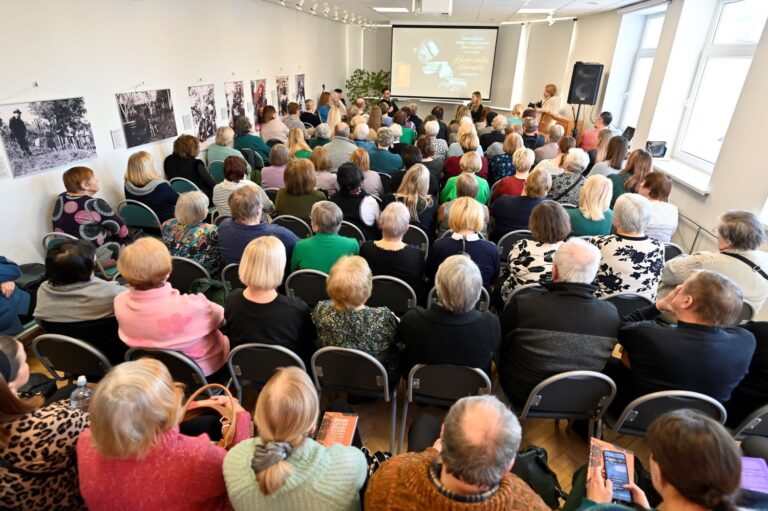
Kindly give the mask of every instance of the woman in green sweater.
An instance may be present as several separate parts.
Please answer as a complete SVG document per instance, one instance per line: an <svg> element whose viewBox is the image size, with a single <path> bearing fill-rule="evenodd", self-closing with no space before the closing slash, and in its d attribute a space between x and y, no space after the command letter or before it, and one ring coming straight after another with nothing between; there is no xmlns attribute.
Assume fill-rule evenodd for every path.
<svg viewBox="0 0 768 511"><path fill-rule="evenodd" d="M652 156L646 149L636 149L630 154L625 167L618 173L607 176L613 183L613 192L610 204L612 208L618 197L625 193L639 193L640 187L646 176L653 171L653 165Z"/></svg>
<svg viewBox="0 0 768 511"><path fill-rule="evenodd" d="M357 255L359 251L359 245L357 240L337 234L343 221L343 213L339 206L332 202L324 200L313 204L311 210L311 224L314 236L298 241L293 250L290 267L291 271L302 269L311 269L329 273L331 268L340 257L347 255Z"/></svg>
<svg viewBox="0 0 768 511"><path fill-rule="evenodd" d="M319 407L317 392L306 372L296 367L278 369L260 393L254 415L254 420L259 436L241 442L229 451L224 460L223 469L228 495L235 511L257 510L284 511L304 510L323 511L351 511L360 509L360 491L367 477L367 464L364 454L356 448L337 444L327 448L312 439L318 421Z"/></svg>
<svg viewBox="0 0 768 511"><path fill-rule="evenodd" d="M325 193L316 189L316 181L314 164L309 159L291 159L286 165L284 176L284 187L279 188L275 201L275 207L278 215L291 215L305 220L309 219L313 204L326 199Z"/></svg>
<svg viewBox="0 0 768 511"><path fill-rule="evenodd" d="M613 188L612 181L600 174L587 178L579 193L578 208L570 208L566 210L571 220L571 235L576 236L586 236L609 235L612 225L612 211L609 207Z"/></svg>

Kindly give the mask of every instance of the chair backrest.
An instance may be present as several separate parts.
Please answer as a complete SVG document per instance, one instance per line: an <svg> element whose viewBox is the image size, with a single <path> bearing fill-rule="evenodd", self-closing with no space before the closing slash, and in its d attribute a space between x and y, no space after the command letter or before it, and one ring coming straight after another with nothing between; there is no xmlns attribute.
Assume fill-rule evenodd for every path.
<svg viewBox="0 0 768 511"><path fill-rule="evenodd" d="M270 187L268 188L264 188L264 190L269 199L273 202L273 205L275 203L277 195L279 191L279 189L274 187Z"/></svg>
<svg viewBox="0 0 768 511"><path fill-rule="evenodd" d="M222 224L227 219L231 218L231 216L224 215L218 214L220 215L217 215L214 221L214 225L218 226Z"/></svg>
<svg viewBox="0 0 768 511"><path fill-rule="evenodd" d="M297 217L290 215L280 215L274 218L273 218L271 223L284 227L294 233L298 237L302 239L311 237L313 233L311 227L303 220Z"/></svg>
<svg viewBox="0 0 768 511"><path fill-rule="evenodd" d="M724 408L718 401L704 394L687 391L661 391L642 396L629 403L622 412L612 427L614 433L638 436L645 436L649 425L658 417L669 412L685 408L697 411L721 423L725 423L726 413Z"/></svg>
<svg viewBox="0 0 768 511"><path fill-rule="evenodd" d="M502 181L500 180L496 180L498 181L494 182L490 189L490 194L492 195L496 188L499 184Z"/></svg>
<svg viewBox="0 0 768 511"><path fill-rule="evenodd" d="M749 321L753 318L754 314L754 310L752 306L747 302L743 302L742 309L738 316L736 320L736 325Z"/></svg>
<svg viewBox="0 0 768 511"><path fill-rule="evenodd" d="M243 289L246 287L240 280L238 271L239 269L239 263L231 263L223 268L221 275L221 280L225 282L229 283L232 290L237 289Z"/></svg>
<svg viewBox="0 0 768 511"><path fill-rule="evenodd" d="M195 191L200 191L198 186L187 178L176 177L169 180L170 184L174 191L175 191L179 194Z"/></svg>
<svg viewBox="0 0 768 511"><path fill-rule="evenodd" d="M509 254L513 244L518 241L524 239L528 240L532 239L532 234L530 230L517 230L506 233L498 240L497 245L500 255L500 262L506 266Z"/></svg>
<svg viewBox="0 0 768 511"><path fill-rule="evenodd" d="M210 279L211 277L208 271L201 265L195 261L182 257L172 256L172 271L168 279L168 281L174 289L176 289L182 293L188 293L193 283L196 279Z"/></svg>
<svg viewBox="0 0 768 511"><path fill-rule="evenodd" d="M419 364L411 368L407 382L407 401L442 406L450 406L456 401L464 397L477 395L490 394L492 386L489 377L481 369L464 366L450 365L431 365Z"/></svg>
<svg viewBox="0 0 768 511"><path fill-rule="evenodd" d="M573 204L567 203L561 203L561 206L566 209L577 209L578 207L578 206Z"/></svg>
<svg viewBox="0 0 768 511"><path fill-rule="evenodd" d="M305 365L299 356L290 350L282 346L259 343L249 343L238 346L231 351L227 362L228 368L238 395L238 399L242 401L242 388L247 388L260 390L272 376L277 368L295 366L307 371Z"/></svg>
<svg viewBox="0 0 768 511"><path fill-rule="evenodd" d="M686 254L686 251L679 245L670 242L664 244L664 256L665 262L677 256Z"/></svg>
<svg viewBox="0 0 768 511"><path fill-rule="evenodd" d="M604 300L613 303L616 307L621 318L639 309L652 305L653 302L644 296L633 293L621 293L606 297Z"/></svg>
<svg viewBox="0 0 768 511"><path fill-rule="evenodd" d="M253 153L255 161L255 165L252 167L255 169L262 169L265 165L265 163L262 157L259 153L254 151Z"/></svg>
<svg viewBox="0 0 768 511"><path fill-rule="evenodd" d="M55 246L56 246L67 241L71 241L79 239L74 236L61 232L49 232L44 235L42 239L42 244L44 252L46 252Z"/></svg>
<svg viewBox="0 0 768 511"><path fill-rule="evenodd" d="M366 304L372 307L386 307L400 317L411 308L415 307L417 302L416 294L409 284L396 277L381 275L373 277L372 282L372 292Z"/></svg>
<svg viewBox="0 0 768 511"><path fill-rule="evenodd" d="M332 390L353 393L357 395L382 399L388 402L390 401L389 379L386 371L382 364L372 356L359 350L335 347L324 347L315 352L311 360L312 375L316 386L319 390L326 388Z"/></svg>
<svg viewBox="0 0 768 511"><path fill-rule="evenodd" d="M285 283L286 292L288 296L300 298L312 308L320 301L329 299L326 289L326 284L327 274L316 270L307 269L295 271L288 276Z"/></svg>
<svg viewBox="0 0 768 511"><path fill-rule="evenodd" d="M255 168L256 162L255 153L252 149L248 148L240 148L239 150L247 162L251 167L251 168Z"/></svg>
<svg viewBox="0 0 768 511"><path fill-rule="evenodd" d="M362 245L366 240L365 236L361 230L355 225L348 221L342 221L340 228L338 232L339 235L355 239L358 241L358 244Z"/></svg>
<svg viewBox="0 0 768 511"><path fill-rule="evenodd" d="M759 436L768 437L768 405L764 405L745 418L733 431L733 437L737 440L741 440L749 436Z"/></svg>
<svg viewBox="0 0 768 511"><path fill-rule="evenodd" d="M209 383L200 368L195 361L184 354L173 350L142 348L130 348L126 353L126 361L133 361L142 358L152 358L161 362L165 365L174 381L183 383L186 387L185 391L187 395L191 394L200 387Z"/></svg>
<svg viewBox="0 0 768 511"><path fill-rule="evenodd" d="M381 181L384 194L392 192L391 187L392 175L382 172L376 172L379 174Z"/></svg>
<svg viewBox="0 0 768 511"><path fill-rule="evenodd" d="M429 249L429 237L422 229L414 225L409 225L408 228L403 236L402 241L408 245L413 246L421 251L424 255L425 261L428 257Z"/></svg>
<svg viewBox="0 0 768 511"><path fill-rule="evenodd" d="M513 297L517 297L529 293L534 292L538 292L544 289L540 284L536 283L531 283L533 284L528 284L515 288L513 292L510 294L505 303L505 305L511 301Z"/></svg>
<svg viewBox="0 0 768 511"><path fill-rule="evenodd" d="M475 306L476 309L483 311L488 311L490 304L490 296L488 292L485 288L482 287L480 297L478 301ZM437 304L439 299L436 287L432 287L428 294L427 299L427 307L431 306L433 303Z"/></svg>
<svg viewBox="0 0 768 511"><path fill-rule="evenodd" d="M113 367L107 358L102 352L85 341L64 335L52 334L44 334L37 337L32 343L33 353L54 379L59 381L72 380L80 375L86 375L92 377L102 377ZM63 372L65 376L61 376L56 372Z"/></svg>
<svg viewBox="0 0 768 511"><path fill-rule="evenodd" d="M224 161L216 160L209 163L208 170L215 183L220 183L225 180L224 171Z"/></svg>
<svg viewBox="0 0 768 511"><path fill-rule="evenodd" d="M127 226L139 228L161 229L161 223L155 212L146 205L138 201L128 199L119 203L118 208L118 213L124 220Z"/></svg>
<svg viewBox="0 0 768 511"><path fill-rule="evenodd" d="M607 408L614 399L616 392L616 386L612 379L600 373L589 371L571 371L552 376L539 383L531 392L520 415L521 420L527 417L563 419L600 419Z"/></svg>

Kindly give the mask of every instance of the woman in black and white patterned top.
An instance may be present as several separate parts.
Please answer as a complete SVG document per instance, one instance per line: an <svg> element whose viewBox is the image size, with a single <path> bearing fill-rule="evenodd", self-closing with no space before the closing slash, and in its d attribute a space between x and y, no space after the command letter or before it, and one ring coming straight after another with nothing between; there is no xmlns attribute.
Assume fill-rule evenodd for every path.
<svg viewBox="0 0 768 511"><path fill-rule="evenodd" d="M652 215L649 201L640 195L631 193L620 196L615 203L613 219L616 234L612 235L593 237L590 241L598 247L602 254L602 260L597 274L596 283L598 287L597 296L605 297L621 293L637 293L655 302L659 283L664 263L664 245L659 241L648 237L644 232Z"/></svg>

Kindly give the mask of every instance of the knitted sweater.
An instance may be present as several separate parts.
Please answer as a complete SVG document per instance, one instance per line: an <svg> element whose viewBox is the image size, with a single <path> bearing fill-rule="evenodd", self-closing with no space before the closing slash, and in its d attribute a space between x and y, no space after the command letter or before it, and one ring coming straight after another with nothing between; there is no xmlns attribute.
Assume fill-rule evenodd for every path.
<svg viewBox="0 0 768 511"><path fill-rule="evenodd" d="M459 497L438 485L439 481L433 480L431 465L440 457L436 449L430 448L420 453L409 453L393 457L381 466L369 482L365 496L365 511L459 511L463 510L484 511L545 511L550 510L525 482L513 474L506 474L497 488L486 493L484 497L476 496L478 500L474 502L462 502Z"/></svg>
<svg viewBox="0 0 768 511"><path fill-rule="evenodd" d="M291 466L291 473L282 488L268 497L262 494L251 465L255 445L262 443L258 437L242 442L230 450L224 460L223 471L229 497L235 510L247 510L268 509L272 511L295 511L299 510L330 511L360 510L359 492L367 477L367 465L363 453L358 449L337 444L327 448L308 438L286 459Z"/></svg>

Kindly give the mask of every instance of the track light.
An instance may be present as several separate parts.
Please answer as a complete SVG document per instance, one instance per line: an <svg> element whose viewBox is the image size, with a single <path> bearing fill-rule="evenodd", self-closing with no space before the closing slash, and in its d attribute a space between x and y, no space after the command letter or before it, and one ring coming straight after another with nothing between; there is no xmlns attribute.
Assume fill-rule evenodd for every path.
<svg viewBox="0 0 768 511"><path fill-rule="evenodd" d="M345 10L343 16L342 22L345 23L347 23L349 19L349 15L348 11Z"/></svg>
<svg viewBox="0 0 768 511"><path fill-rule="evenodd" d="M549 14L546 18L546 20L549 26L552 26L555 22L554 18L553 18L552 14Z"/></svg>
<svg viewBox="0 0 768 511"><path fill-rule="evenodd" d="M355 24L356 22L356 17L353 13L349 19L349 20L351 24Z"/></svg>
<svg viewBox="0 0 768 511"><path fill-rule="evenodd" d="M285 6L286 2L285 0L280 0L279 3L281 6Z"/></svg>
<svg viewBox="0 0 768 511"><path fill-rule="evenodd" d="M315 15L317 12L317 8L318 4L316 3L314 3L312 7L309 12L311 13L309 14Z"/></svg>
<svg viewBox="0 0 768 511"><path fill-rule="evenodd" d="M339 21L338 7L334 7L334 13L333 18L335 21Z"/></svg>
<svg viewBox="0 0 768 511"><path fill-rule="evenodd" d="M330 10L328 3L324 3L324 6L322 12L323 16L328 17Z"/></svg>
<svg viewBox="0 0 768 511"><path fill-rule="evenodd" d="M300 11L304 10L303 9L303 5L305 1L306 0L297 0L296 5L296 9Z"/></svg>

